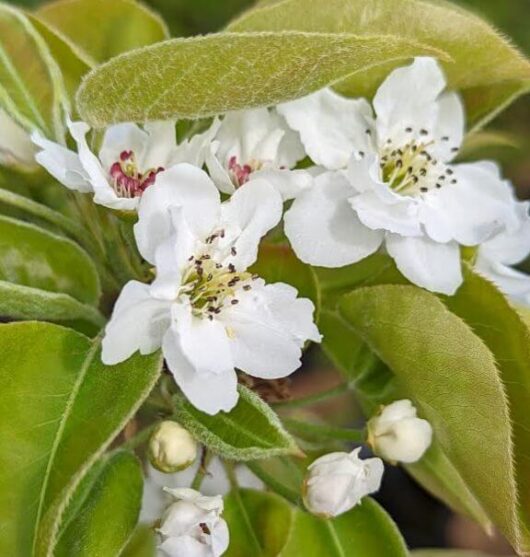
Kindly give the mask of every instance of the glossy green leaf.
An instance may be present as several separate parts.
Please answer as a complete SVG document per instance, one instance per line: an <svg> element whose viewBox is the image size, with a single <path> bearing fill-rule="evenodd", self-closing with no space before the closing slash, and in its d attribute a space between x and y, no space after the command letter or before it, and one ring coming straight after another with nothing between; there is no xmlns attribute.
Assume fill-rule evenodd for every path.
<svg viewBox="0 0 530 557"><path fill-rule="evenodd" d="M301 262L295 255L291 248L285 245L270 244L262 243L259 252L257 261L250 270L261 277L268 283L283 282L289 284L298 290L298 295L312 300L315 305L317 321L320 305L320 292L318 283L313 268Z"/></svg>
<svg viewBox="0 0 530 557"><path fill-rule="evenodd" d="M79 111L83 118L97 128L119 121L141 121L172 118L198 118L247 107L273 104L307 94L341 78L391 60L404 60L418 54L445 54L425 47L413 41L376 36L360 37L344 34L285 32L216 34L186 39L175 39L119 56L91 72L83 82L77 97Z"/></svg>
<svg viewBox="0 0 530 557"><path fill-rule="evenodd" d="M46 291L66 294L84 303L97 304L100 294L100 286L98 276L92 261L84 251L72 241L27 223L0 216L0 280Z"/></svg>
<svg viewBox="0 0 530 557"><path fill-rule="evenodd" d="M44 40L32 24L29 18L20 11L5 4L0 4L0 105L16 120L28 130L39 128L50 137L62 138L64 134L63 116L61 105L66 96L60 71Z"/></svg>
<svg viewBox="0 0 530 557"><path fill-rule="evenodd" d="M198 410L182 396L175 397L175 417L195 437L214 452L226 458L241 461L265 458L272 456L286 454L301 454L291 436L286 432L277 416L272 410L261 398L245 387L240 385L238 389L240 396L238 403L234 409L227 413L221 412L213 417Z"/></svg>
<svg viewBox="0 0 530 557"><path fill-rule="evenodd" d="M57 0L46 4L37 11L37 17L47 24L67 40L78 52L81 57L92 66L96 65L129 50L146 46L166 39L170 36L166 26L160 17L143 5L133 0Z"/></svg>
<svg viewBox="0 0 530 557"><path fill-rule="evenodd" d="M495 358L508 400L508 406L512 427L512 437L514 445L514 454L515 476L518 490L518 509L521 516L521 528L528 533L521 542L526 551L530 551L530 536L528 532L530 525L530 430L528 426L528 410L530 406L530 331L516 311L492 283L466 268L464 283L454 297L447 298L446 303L451 311L462 318L486 344Z"/></svg>
<svg viewBox="0 0 530 557"><path fill-rule="evenodd" d="M49 556L53 554L61 519L71 496L87 472L135 412L158 378L161 362L158 354L147 357L137 355L119 365L107 367L101 363L98 340L93 342L74 331L50 324L27 322L0 325L0 408L3 413L0 424L0 521L3 530L0 539L0 554L12 557Z"/></svg>
<svg viewBox="0 0 530 557"><path fill-rule="evenodd" d="M507 399L492 354L483 342L464 321L449 311L436 296L414 287L406 286L386 285L358 289L345 297L340 306L342 316L396 375L403 389L416 403L420 411L433 425L436 440L464 480L472 494L487 512L492 521L498 526L513 544L525 547L524 535L518 524L516 509L516 491L513 459L514 451Z"/></svg>
<svg viewBox="0 0 530 557"><path fill-rule="evenodd" d="M395 525L379 505L369 498L364 499L361 505L333 520L323 520L291 506L275 494L246 490L241 490L230 494L225 501L225 515L231 531L231 542L226 557L246 557L250 555L258 557L335 557L406 557L409 553Z"/></svg>
<svg viewBox="0 0 530 557"><path fill-rule="evenodd" d="M91 557L96 555L117 556L127 543L136 525L141 505L143 480L140 464L132 454L120 451L107 459L95 481L91 484L91 489L80 510L62 534L57 545L54 556L59 557Z"/></svg>
<svg viewBox="0 0 530 557"><path fill-rule="evenodd" d="M286 0L279 2L260 5L246 13L228 28L232 31L279 31L283 30L317 32L353 33L358 35L385 34L392 38L396 37L419 41L448 53L453 59L444 63L450 87L462 91L467 105L469 121L475 124L482 123L505 106L517 96L530 89L530 64L517 49L497 31L481 18L448 2L431 2L420 0L373 0L368 4L363 0ZM339 90L350 96L371 96L382 80L397 63L392 62L384 67L355 75L338 85Z"/></svg>

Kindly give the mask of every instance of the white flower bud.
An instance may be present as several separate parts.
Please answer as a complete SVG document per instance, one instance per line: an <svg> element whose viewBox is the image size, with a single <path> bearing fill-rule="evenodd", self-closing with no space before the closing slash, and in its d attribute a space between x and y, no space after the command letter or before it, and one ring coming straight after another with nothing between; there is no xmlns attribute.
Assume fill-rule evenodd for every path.
<svg viewBox="0 0 530 557"><path fill-rule="evenodd" d="M219 557L225 552L229 544L229 533L227 524L220 516L223 511L223 501L221 496L207 497L194 490L186 488L173 489L165 488L166 492L174 497L176 501L169 506L162 518L159 530L161 541L158 548L163 556L174 557Z"/></svg>
<svg viewBox="0 0 530 557"><path fill-rule="evenodd" d="M417 411L410 400L405 399L393 403L383 408L380 414L370 419L368 423L368 442L376 454L389 461L396 462L412 463L418 461L429 447L432 440L432 428L428 421L417 417Z"/></svg>
<svg viewBox="0 0 530 557"><path fill-rule="evenodd" d="M197 454L197 443L187 430L177 423L173 421L163 421L157 427L152 434L149 443L149 447L148 454L151 464L158 470L165 473L172 473L183 470L188 467L195 461Z"/></svg>
<svg viewBox="0 0 530 557"><path fill-rule="evenodd" d="M323 456L314 461L308 468L309 472L304 485L304 503L308 510L314 514L326 517L332 517L337 516L349 510L359 503L363 497L378 490L380 486L384 468L383 462L378 458L373 458L362 460L358 456L361 449L359 448L350 453L340 452L331 453Z"/></svg>

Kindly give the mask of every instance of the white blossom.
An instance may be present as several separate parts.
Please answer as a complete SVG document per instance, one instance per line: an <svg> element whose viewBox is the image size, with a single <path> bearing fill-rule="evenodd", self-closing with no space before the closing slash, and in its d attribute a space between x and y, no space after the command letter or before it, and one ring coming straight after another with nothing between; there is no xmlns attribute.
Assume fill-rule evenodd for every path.
<svg viewBox="0 0 530 557"><path fill-rule="evenodd" d="M385 406L379 414L370 419L368 423L369 443L376 454L391 462L397 462L412 463L418 461L429 447L432 441L432 428L428 421L417 417L417 411L410 400L404 399Z"/></svg>
<svg viewBox="0 0 530 557"><path fill-rule="evenodd" d="M197 454L197 443L188 431L176 422L170 420L166 420L158 424L151 436L149 442L148 454L150 462L159 470L166 473L173 473L188 467L196 460Z"/></svg>
<svg viewBox="0 0 530 557"><path fill-rule="evenodd" d="M215 130L215 126L205 134L200 134L177 145L174 121L155 122L146 124L142 128L132 123L115 124L106 130L98 155L94 154L87 142L87 135L91 128L85 122L68 122L68 128L77 145L77 152L72 151L64 146L47 139L38 132L33 133L32 140L41 150L36 156L37 161L56 179L70 189L85 193L94 193L94 202L112 209L129 211L137 209L140 198L146 190L156 182L161 174L176 164L186 162L200 166L204 163L205 151Z"/></svg>
<svg viewBox="0 0 530 557"><path fill-rule="evenodd" d="M32 142L28 133L7 114L4 110L0 109L0 165L27 168L36 167L35 156L36 150Z"/></svg>
<svg viewBox="0 0 530 557"><path fill-rule="evenodd" d="M277 107L290 126L299 132L307 153L315 163L329 170L316 178L314 186L302 192L285 216L285 230L297 254L304 262L325 267L340 267L363 259L384 245L402 273L413 283L433 291L452 295L462 282L460 245L476 246L513 221L510 189L493 163L451 164L461 145L464 132L464 112L462 102L456 93L445 91L446 83L443 73L434 59L418 57L412 65L393 71L379 88L373 100L374 118L369 103L362 99L347 99L328 89Z"/></svg>
<svg viewBox="0 0 530 557"><path fill-rule="evenodd" d="M528 202L514 202L514 212L516 216L516 226L503 230L485 242L479 247L475 266L476 270L496 284L500 290L517 304L530 306L530 278L527 274L512 268L526 259L530 253L530 227L529 206Z"/></svg>
<svg viewBox="0 0 530 557"><path fill-rule="evenodd" d="M214 137L206 158L207 167L212 178L222 193L230 194L253 178L261 178L269 182L286 199L292 198L311 184L311 177L305 170L291 170L296 166L297 162L305 157L305 152L298 133L290 129L283 118L274 109L259 108L232 112L225 115Z"/></svg>
<svg viewBox="0 0 530 557"><path fill-rule="evenodd" d="M162 541L158 546L159 554L164 557L219 557L225 552L229 544L229 533L227 524L221 516L223 509L223 501L221 496L208 497L194 490L188 488L165 489L166 492L171 495L175 502L170 505L162 517L159 532Z"/></svg>
<svg viewBox="0 0 530 557"><path fill-rule="evenodd" d="M379 458L359 459L359 453L361 449L357 448L350 453L340 452L331 453L323 456L314 461L309 467L304 486L304 502L308 510L314 514L326 517L334 517L348 511L361 502L363 497L378 490L380 486L384 469L383 463Z"/></svg>
<svg viewBox="0 0 530 557"><path fill-rule="evenodd" d="M167 364L180 388L196 407L210 414L231 410L238 400L236 368L256 377L271 379L287 376L299 367L302 349L306 340L321 341L313 319L314 306L310 300L297 298L297 290L284 283L267 284L246 269L255 262L260 238L279 222L283 210L280 195L264 180L254 179L235 192L228 201L221 203L219 191L205 172L189 164L179 164L159 176L156 187L148 189L141 200L135 234L140 254L156 268L156 278L152 284L131 281L123 288L105 332L102 357L105 363L111 365L125 360L138 350L144 355L162 347Z"/></svg>

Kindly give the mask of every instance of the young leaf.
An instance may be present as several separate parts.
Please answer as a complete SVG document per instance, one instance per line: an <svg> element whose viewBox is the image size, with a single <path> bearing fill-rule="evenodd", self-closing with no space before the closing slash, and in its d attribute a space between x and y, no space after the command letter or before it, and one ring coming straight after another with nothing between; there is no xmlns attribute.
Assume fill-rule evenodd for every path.
<svg viewBox="0 0 530 557"><path fill-rule="evenodd" d="M323 520L287 504L284 500L273 494L248 490L240 490L231 493L225 500L225 516L231 530L231 541L226 557L245 557L250 554L254 555L290 557L319 557L323 556L330 557L406 557L408 552L397 528L383 509L374 501L366 497L361 504L350 511L332 520Z"/></svg>
<svg viewBox="0 0 530 557"><path fill-rule="evenodd" d="M76 332L51 324L27 322L0 325L0 407L2 414L0 422L0 521L3 530L0 539L0 554L12 557L50 557L54 551L62 517L72 494L88 471L135 412L158 378L161 362L158 353L148 357L136 355L124 363L110 367L102 365L98 341L93 342Z"/></svg>
<svg viewBox="0 0 530 557"><path fill-rule="evenodd" d="M28 17L18 10L0 3L0 107L5 109L12 117L28 130L39 128L49 137L61 139L64 135L63 115L61 105L66 97L61 73L45 42Z"/></svg>
<svg viewBox="0 0 530 557"><path fill-rule="evenodd" d="M449 54L452 58L445 65L450 87L462 91L467 105L469 121L473 124L483 123L518 96L530 89L530 63L501 34L479 17L448 2L431 2L420 0L372 0L369 5L363 0L286 0L281 2L261 4L249 11L229 26L230 31L242 32L279 31L283 30L317 32L351 33L363 36L383 33L401 39L415 40L439 49ZM352 76L338 86L340 91L351 96L371 96L384 78L397 64L392 62L384 67Z"/></svg>
<svg viewBox="0 0 530 557"><path fill-rule="evenodd" d="M78 109L82 118L97 128L119 121L141 121L174 118L196 118L210 116L232 110L274 104L307 94L344 77L391 60L404 60L419 54L445 56L444 52L424 47L415 41L385 36L359 36L345 34L286 32L216 34L186 39L175 39L124 54L93 70L84 80L77 97Z"/></svg>
<svg viewBox="0 0 530 557"><path fill-rule="evenodd" d="M233 410L227 413L221 412L213 417L198 410L182 396L175 397L175 417L198 440L214 452L226 458L241 461L251 460L286 454L301 454L292 437L286 432L277 416L266 403L250 390L240 385L238 389L240 396L239 402Z"/></svg>
<svg viewBox="0 0 530 557"><path fill-rule="evenodd" d="M90 258L79 246L70 240L39 228L31 224L0 216L0 280L46 291L66 294L81 302L96 305L100 296L100 287L98 275Z"/></svg>
<svg viewBox="0 0 530 557"><path fill-rule="evenodd" d="M59 34L77 50L82 58L92 67L126 51L146 46L167 39L169 32L163 20L156 14L143 5L133 0L66 0L58 0L44 4L36 13L36 16Z"/></svg>
<svg viewBox="0 0 530 557"><path fill-rule="evenodd" d="M340 307L342 315L396 375L404 391L414 400L420 411L432 424L436 439L464 480L474 496L485 509L490 517L514 545L521 544L521 532L517 521L512 436L507 401L493 355L479 337L458 317L450 312L436 296L414 287L407 286L385 285L359 289L344 297Z"/></svg>
<svg viewBox="0 0 530 557"><path fill-rule="evenodd" d="M60 557L91 557L95 555L119 555L132 533L137 521L141 505L143 480L140 464L132 454L119 451L107 459L98 476L92 484L90 491L82 507L61 536L53 556Z"/></svg>

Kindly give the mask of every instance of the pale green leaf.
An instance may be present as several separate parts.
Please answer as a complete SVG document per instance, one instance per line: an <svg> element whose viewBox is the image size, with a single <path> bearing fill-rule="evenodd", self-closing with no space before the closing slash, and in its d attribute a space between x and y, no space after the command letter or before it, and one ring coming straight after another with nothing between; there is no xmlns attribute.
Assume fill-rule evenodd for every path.
<svg viewBox="0 0 530 557"><path fill-rule="evenodd" d="M480 160L491 157L487 155L492 152L496 153L501 149L508 149L512 151L522 148L517 139L514 135L505 132L490 130L483 130L471 134L466 137L458 157L458 161Z"/></svg>
<svg viewBox="0 0 530 557"><path fill-rule="evenodd" d="M80 55L93 67L121 53L165 40L170 35L164 22L159 16L142 4L133 0L57 0L45 4L36 13L37 17L58 32L77 48Z"/></svg>
<svg viewBox="0 0 530 557"><path fill-rule="evenodd" d="M232 31L296 31L350 33L361 35L384 34L421 42L446 52L453 58L445 64L450 87L462 91L467 104L469 121L474 124L483 123L514 98L530 88L530 64L514 46L489 24L477 16L448 2L429 2L421 0L372 0L368 3L364 0L285 0L259 5L242 16L228 28ZM352 96L371 96L382 80L397 63L393 62L384 67L353 76L339 86L339 91Z"/></svg>
<svg viewBox="0 0 530 557"><path fill-rule="evenodd" d="M477 551L471 550L459 550L431 549L419 549L411 552L411 557L492 557L488 554Z"/></svg>
<svg viewBox="0 0 530 557"><path fill-rule="evenodd" d="M227 413L221 412L213 417L198 410L186 400L184 396L175 397L175 417L198 440L214 452L226 458L241 461L258 459L283 454L301 454L291 436L286 432L277 416L268 405L249 389L240 385L238 388L240 396L238 403L234 409Z"/></svg>
<svg viewBox="0 0 530 557"><path fill-rule="evenodd" d="M433 425L436 440L457 470L476 499L487 512L489 517L516 546L523 543L517 519L512 434L508 410L508 403L493 356L481 339L458 317L450 312L436 296L414 287L407 286L386 285L358 289L345 297L340 306L342 315L353 328L396 375L403 389L416 403L420 411Z"/></svg>
<svg viewBox="0 0 530 557"><path fill-rule="evenodd" d="M443 52L427 48L413 41L383 36L359 36L344 34L286 32L217 34L186 39L175 39L122 55L95 69L86 77L78 93L78 109L83 118L97 128L119 121L141 121L174 118L198 118L252 106L270 105L307 94L344 77L391 60L404 60L418 54L430 54L444 56Z"/></svg>
<svg viewBox="0 0 530 557"><path fill-rule="evenodd" d="M100 287L98 275L90 258L79 246L70 240L39 228L31 224L0 216L0 280L51 292L66 294L84 303L97 304L100 296Z"/></svg>
<svg viewBox="0 0 530 557"><path fill-rule="evenodd" d="M76 557L111 556L118 555L127 542L133 531L137 521L141 505L143 480L141 467L135 456L125 452L118 452L106 460L96 479L91 485L90 492L76 515L62 534L57 545L54 556L59 557Z"/></svg>
<svg viewBox="0 0 530 557"><path fill-rule="evenodd" d="M155 557L156 553L156 543L154 531L153 529L145 525L139 525L127 545L120 554L120 557Z"/></svg>
<svg viewBox="0 0 530 557"><path fill-rule="evenodd" d="M27 322L0 325L0 408L3 413L0 426L0 521L3 530L0 539L0 554L12 557L49 556L53 554L61 519L71 496L85 475L113 439L129 420L147 395L158 378L161 362L158 354L147 357L137 355L119 365L107 367L102 364L98 343L70 330L51 324Z"/></svg>

